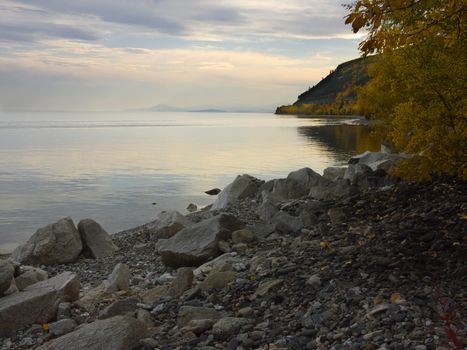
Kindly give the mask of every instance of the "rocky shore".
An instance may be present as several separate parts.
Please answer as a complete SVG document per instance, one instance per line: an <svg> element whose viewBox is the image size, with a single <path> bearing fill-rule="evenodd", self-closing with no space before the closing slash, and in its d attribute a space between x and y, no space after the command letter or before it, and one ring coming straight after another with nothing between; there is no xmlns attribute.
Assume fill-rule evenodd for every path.
<svg viewBox="0 0 467 350"><path fill-rule="evenodd" d="M467 183L446 177L421 184L403 182L386 175L400 156L383 151L367 152L350 160L347 168L327 168L322 176L307 168L292 172L287 178L265 182L248 175L241 175L219 193L212 206L184 216L176 212L163 212L152 222L111 236L94 220L83 220L76 226L69 217L40 229L8 258L0 261L0 349L297 349L395 349L431 350L464 349L467 343Z"/></svg>

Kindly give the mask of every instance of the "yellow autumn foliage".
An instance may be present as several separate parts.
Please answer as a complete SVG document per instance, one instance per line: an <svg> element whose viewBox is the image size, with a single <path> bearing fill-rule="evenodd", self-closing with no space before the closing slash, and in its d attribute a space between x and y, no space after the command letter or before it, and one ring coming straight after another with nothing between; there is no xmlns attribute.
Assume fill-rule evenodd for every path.
<svg viewBox="0 0 467 350"><path fill-rule="evenodd" d="M464 1L382 0L367 0L353 2L349 7L350 12L346 22L352 24L354 31L365 28L369 33L359 47L364 55L377 51L380 55L377 61L370 69L371 82L358 90L357 108L367 117L383 121L380 132L395 145L398 150L416 155L400 165L395 174L414 180L424 180L434 175L447 174L467 179L467 107L466 90L467 74L466 59L467 47L465 40L466 7Z"/></svg>

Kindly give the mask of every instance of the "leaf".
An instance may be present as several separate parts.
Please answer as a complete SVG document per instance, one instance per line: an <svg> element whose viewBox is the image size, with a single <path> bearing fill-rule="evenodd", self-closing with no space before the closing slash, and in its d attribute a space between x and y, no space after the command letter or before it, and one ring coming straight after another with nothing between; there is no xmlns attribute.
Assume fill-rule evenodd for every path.
<svg viewBox="0 0 467 350"><path fill-rule="evenodd" d="M49 329L49 324L48 323L44 323L43 325L42 323L42 328L44 331L48 331Z"/></svg>
<svg viewBox="0 0 467 350"><path fill-rule="evenodd" d="M401 297L400 293L394 292L396 293L392 293L390 297L390 302L393 304L399 301L400 299L401 301Z"/></svg>
<svg viewBox="0 0 467 350"><path fill-rule="evenodd" d="M320 242L320 248L324 250L327 249L325 250L329 250L331 249L331 245L329 241L324 241Z"/></svg>

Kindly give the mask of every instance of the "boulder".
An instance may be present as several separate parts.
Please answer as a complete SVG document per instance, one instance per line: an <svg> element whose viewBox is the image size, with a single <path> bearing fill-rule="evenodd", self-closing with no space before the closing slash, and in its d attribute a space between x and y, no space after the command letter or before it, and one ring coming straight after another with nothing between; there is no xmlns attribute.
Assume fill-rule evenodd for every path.
<svg viewBox="0 0 467 350"><path fill-rule="evenodd" d="M109 276L104 282L106 292L128 291L130 287L129 288L130 271L127 265L120 263L118 263L114 268L112 272Z"/></svg>
<svg viewBox="0 0 467 350"><path fill-rule="evenodd" d="M100 224L95 221L91 219L83 219L78 224L78 229L83 245L83 254L88 257L96 259L103 258L108 256L112 256L118 249L112 241L112 239L108 233L102 228Z"/></svg>
<svg viewBox="0 0 467 350"><path fill-rule="evenodd" d="M331 181L335 181L339 179L343 179L346 169L345 167L329 167L323 170L323 177Z"/></svg>
<svg viewBox="0 0 467 350"><path fill-rule="evenodd" d="M264 185L261 189L262 191L263 202L268 199L274 202L300 198L309 195L312 188L322 186L328 186L331 181L323 177L309 168L302 168L289 174L286 179L280 179L272 180Z"/></svg>
<svg viewBox="0 0 467 350"><path fill-rule="evenodd" d="M211 320L216 321L223 317L223 313L219 312L212 308L201 307L191 306L181 306L178 313L177 324L179 328L186 326L193 320Z"/></svg>
<svg viewBox="0 0 467 350"><path fill-rule="evenodd" d="M15 270L13 265L7 260L0 260L0 297L4 295L4 291L5 292L9 289L11 284L14 277L14 272Z"/></svg>
<svg viewBox="0 0 467 350"><path fill-rule="evenodd" d="M78 276L70 272L65 272L48 280L39 282L24 289L24 291L10 295L0 299L0 336L5 336L31 323L45 323L54 319L57 313L58 304L63 301L73 301L79 299L80 283Z"/></svg>
<svg viewBox="0 0 467 350"><path fill-rule="evenodd" d="M352 184L356 183L362 178L370 176L373 172L371 168L367 165L358 163L359 164L350 164L346 170L344 177L344 179L345 179L349 180Z"/></svg>
<svg viewBox="0 0 467 350"><path fill-rule="evenodd" d="M326 185L316 186L311 189L309 195L314 198L320 200L326 200L352 196L358 192L358 187L351 185L347 179L339 179Z"/></svg>
<svg viewBox="0 0 467 350"><path fill-rule="evenodd" d="M168 210L170 211L163 211L158 214L155 224L151 229L151 239L155 240L158 239L166 239L172 237L182 229L193 225L193 222L186 217L181 214L177 211Z"/></svg>
<svg viewBox="0 0 467 350"><path fill-rule="evenodd" d="M164 241L159 244L158 251L162 258L163 263L168 266L174 267L191 266L198 266L207 261L218 256L221 252L218 246L219 241L229 239L232 232L242 228L243 224L233 216L228 214L222 214L202 221L182 230L172 237Z"/></svg>
<svg viewBox="0 0 467 350"><path fill-rule="evenodd" d="M116 316L103 320L98 320L80 327L74 331L58 338L50 341L38 348L38 350L60 350L64 349L71 350L125 350L132 349L140 340L146 336L146 328L143 323L134 318L126 316Z"/></svg>
<svg viewBox="0 0 467 350"><path fill-rule="evenodd" d="M217 210L224 209L230 205L235 203L240 200L256 195L260 187L264 182L254 177L247 174L242 175L238 175L234 181L225 188L223 189L214 203L211 210Z"/></svg>
<svg viewBox="0 0 467 350"><path fill-rule="evenodd" d="M48 273L42 269L30 266L22 266L21 269L22 273L15 278L17 288L21 291L25 289L25 288L38 282L46 280L48 277Z"/></svg>
<svg viewBox="0 0 467 350"><path fill-rule="evenodd" d="M23 245L19 246L13 253L13 259L23 264L36 265L49 265L73 262L77 260L82 250L82 244L80 235L71 218L67 217L62 219L55 223L46 226L37 230L35 234Z"/></svg>
<svg viewBox="0 0 467 350"><path fill-rule="evenodd" d="M359 155L353 157L349 159L349 164L355 164L366 165L370 167L374 171L381 169L386 170L384 171L389 172L390 168L398 161L407 157L400 154L390 153L382 144L382 152L371 152L367 151Z"/></svg>

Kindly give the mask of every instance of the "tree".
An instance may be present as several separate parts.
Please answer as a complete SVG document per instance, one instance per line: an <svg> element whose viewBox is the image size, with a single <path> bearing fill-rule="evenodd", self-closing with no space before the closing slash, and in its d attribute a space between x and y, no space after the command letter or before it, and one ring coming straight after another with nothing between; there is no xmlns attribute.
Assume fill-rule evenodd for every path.
<svg viewBox="0 0 467 350"><path fill-rule="evenodd" d="M381 120L381 132L396 145L399 150L421 155L410 159L399 167L398 174L415 179L422 179L434 174L452 174L467 179L467 119L466 84L467 80L465 31L466 15L465 1L449 0L358 0L347 6L350 12L346 19L355 32L365 28L368 34L359 46L364 55L378 52L380 57L370 70L371 81L358 91L358 105L363 114L371 118Z"/></svg>

